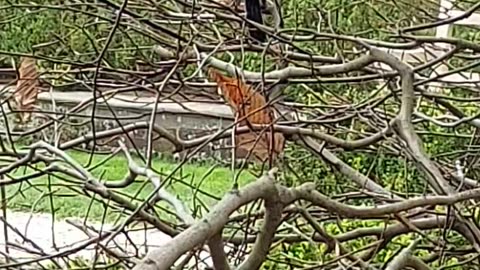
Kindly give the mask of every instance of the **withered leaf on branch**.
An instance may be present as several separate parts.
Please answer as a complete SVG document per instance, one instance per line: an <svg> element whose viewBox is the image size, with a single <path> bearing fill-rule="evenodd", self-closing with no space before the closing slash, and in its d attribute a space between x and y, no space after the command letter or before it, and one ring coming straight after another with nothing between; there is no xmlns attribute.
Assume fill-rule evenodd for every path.
<svg viewBox="0 0 480 270"><path fill-rule="evenodd" d="M235 147L238 155L243 156L249 154L254 157L257 161L265 162L272 158L274 161L283 150L285 141L282 133L274 133L273 138L271 128L266 126L273 125L273 112L270 106L267 104L264 96L250 86L238 79L228 77L223 75L213 68L210 68L208 74L210 78L217 82L220 91L224 98L232 108L235 114L236 118L240 120L237 126L240 127L255 125L265 125L267 128L264 130L250 130L249 132L235 135Z"/></svg>
<svg viewBox="0 0 480 270"><path fill-rule="evenodd" d="M14 106L15 110L19 111L19 115L21 123L25 123L29 121L31 117L32 112L35 108L40 87L37 68L36 67L36 61L34 58L26 57L22 57L19 69L19 77L17 83L15 92L13 96L14 98Z"/></svg>

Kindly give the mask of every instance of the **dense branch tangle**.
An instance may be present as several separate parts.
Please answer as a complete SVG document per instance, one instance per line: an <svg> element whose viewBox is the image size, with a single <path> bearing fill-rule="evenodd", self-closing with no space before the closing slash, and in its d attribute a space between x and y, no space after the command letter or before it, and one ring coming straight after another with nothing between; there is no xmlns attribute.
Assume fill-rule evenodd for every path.
<svg viewBox="0 0 480 270"><path fill-rule="evenodd" d="M67 209L86 216L83 222L71 222L88 239L72 247L48 250L34 237L17 228L16 220L8 214L2 218L6 227L26 243L23 248L10 240L7 249L1 250L7 264L1 268L71 265L74 254L95 246L96 250L84 263L88 266L169 270L210 266L216 269L417 269L479 267L480 232L476 207L480 195L476 135L478 126L478 74L476 72L480 48L468 29L458 29L448 38L432 37L432 32L443 24L457 23L478 11L480 4L458 7L468 11L467 14L441 20L436 15L439 3L412 4L406 0L395 5L372 3L367 6L341 9L358 19L354 8L368 14L376 24L346 23L332 0L319 8L317 3L265 1L261 23L244 14L248 7L237 1L67 1L61 6L55 0L38 4L0 1L0 31L21 22L28 25L43 15L66 27L46 39L32 37L36 44L20 44L0 48L3 64L11 69L11 59L36 59L39 78L12 75L2 88L1 188L6 188L11 211L39 210L63 217ZM269 167L237 158L237 163L220 149L238 143L236 138L252 138L247 152L260 152L269 147L269 156L277 156ZM147 228L163 236L162 240L135 242L135 231ZM177 158L166 169L155 155L166 152ZM421 50L406 57L386 49ZM28 259L16 259L13 250L21 249L31 255ZM33 85L25 96L14 85ZM201 176L189 172L201 160ZM383 11L391 15L388 23L381 19ZM117 243L124 236L128 248ZM201 129L186 135L184 129ZM208 76L207 70L215 70L215 76Z"/></svg>

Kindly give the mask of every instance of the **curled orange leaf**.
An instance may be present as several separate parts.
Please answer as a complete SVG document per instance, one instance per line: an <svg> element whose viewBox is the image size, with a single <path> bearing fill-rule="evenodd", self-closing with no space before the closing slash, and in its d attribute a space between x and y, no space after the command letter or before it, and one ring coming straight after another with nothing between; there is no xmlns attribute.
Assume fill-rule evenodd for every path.
<svg viewBox="0 0 480 270"><path fill-rule="evenodd" d="M17 83L15 92L13 96L14 100L14 108L20 112L20 119L21 123L25 123L29 121L31 117L31 113L35 108L36 103L39 91L39 82L35 59L27 57L22 57L19 72L19 77Z"/></svg>
<svg viewBox="0 0 480 270"><path fill-rule="evenodd" d="M258 125L273 125L273 113L264 96L242 81L238 79L227 77L211 67L208 72L209 77L217 83L220 91L224 98L231 107L235 115L239 127ZM250 129L249 132L235 135L235 147L238 155L245 156L250 154L254 156L257 161L265 162L270 159L274 161L283 150L284 144L284 136L280 133L272 133L270 128L261 131Z"/></svg>

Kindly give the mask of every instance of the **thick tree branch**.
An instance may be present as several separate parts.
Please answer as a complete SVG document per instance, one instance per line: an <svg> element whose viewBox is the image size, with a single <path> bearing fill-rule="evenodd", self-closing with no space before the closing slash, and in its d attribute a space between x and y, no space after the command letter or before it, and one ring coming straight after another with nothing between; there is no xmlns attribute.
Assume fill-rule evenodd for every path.
<svg viewBox="0 0 480 270"><path fill-rule="evenodd" d="M413 257L413 252L415 248L418 244L420 240L415 240L406 248L401 251L388 265L386 269L387 270L401 270L408 266L409 260L412 255Z"/></svg>
<svg viewBox="0 0 480 270"><path fill-rule="evenodd" d="M269 174L262 177L255 182L241 189L237 192L232 192L228 194L219 202L215 206L206 216L183 232L175 237L169 242L164 244L159 248L148 253L141 263L137 265L134 269L151 270L166 270L170 268L180 256L195 247L205 242L213 236L221 231L223 227L228 221L228 216L241 206L259 198L266 198L275 193L275 188L273 172L271 171Z"/></svg>
<svg viewBox="0 0 480 270"><path fill-rule="evenodd" d="M220 231L220 232L211 237L208 241L208 245L212 259L215 270L229 270L231 269L227 258L225 253L223 241L222 236L222 231Z"/></svg>
<svg viewBox="0 0 480 270"><path fill-rule="evenodd" d="M451 205L471 199L480 198L480 188L470 190L450 195L444 195L417 197L404 201L372 207L367 207L351 206L332 200L326 196L315 190L312 183L308 183L291 190L292 196L286 198L294 200L285 202L291 202L300 199L302 199L310 202L325 209L331 213L335 213L343 217L358 218L366 217L373 218L384 218L389 215L406 211L419 207L442 205Z"/></svg>
<svg viewBox="0 0 480 270"><path fill-rule="evenodd" d="M402 198L386 190L381 186L348 165L341 160L337 157L331 152L323 146L318 143L312 139L308 137L304 137L296 136L294 138L296 142L304 146L314 154L322 158L334 167L343 174L349 179L353 180L357 185L370 191L377 193L386 197L398 200L403 200Z"/></svg>
<svg viewBox="0 0 480 270"><path fill-rule="evenodd" d="M252 249L248 257L237 269L240 270L254 270L260 268L269 252L271 244L274 239L275 233L278 226L282 220L282 214L284 206L281 200L280 195L277 188L273 188L269 196L264 198L265 210L265 215L263 225L259 233Z"/></svg>
<svg viewBox="0 0 480 270"><path fill-rule="evenodd" d="M141 175L147 177L151 181L155 188L159 188L157 194L157 199L163 200L167 202L174 208L177 215L185 224L189 225L194 224L195 220L181 201L173 195L168 192L165 188L160 188L161 182L159 176L149 169L140 167L133 159L130 154L123 142L119 141L119 144L125 155L127 157L129 169L133 175Z"/></svg>
<svg viewBox="0 0 480 270"><path fill-rule="evenodd" d="M259 81L263 79L267 80L282 81L292 78L296 78L327 75L339 74L361 69L362 68L367 66L373 62L373 58L368 55L362 56L359 58L343 64L324 65L316 67L312 69L293 67L288 67L284 69L267 72L263 73L259 72L253 72L245 71L236 66L213 57L205 53L201 53L202 58L206 60L206 64L214 67L217 69L223 70L230 74L230 76L234 76L237 74L242 74L245 79L250 80Z"/></svg>
<svg viewBox="0 0 480 270"><path fill-rule="evenodd" d="M401 104L401 108L395 121L396 131L404 141L412 153L414 158L419 164L421 168L425 173L429 183L438 194L450 194L454 191L451 185L449 185L438 168L427 156L423 148L421 139L419 138L414 129L412 122L412 115L414 110L415 96L413 82L413 71L411 67L392 56L382 51L375 48L370 48L371 54L377 61L384 62L399 72L401 79L401 87L402 91Z"/></svg>

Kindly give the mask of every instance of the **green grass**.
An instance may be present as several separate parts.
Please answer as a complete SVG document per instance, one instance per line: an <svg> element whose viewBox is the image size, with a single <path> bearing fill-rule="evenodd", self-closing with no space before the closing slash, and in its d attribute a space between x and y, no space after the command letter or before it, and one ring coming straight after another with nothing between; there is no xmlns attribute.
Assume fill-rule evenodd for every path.
<svg viewBox="0 0 480 270"><path fill-rule="evenodd" d="M62 175L55 174L49 177L45 175L30 179L21 183L7 186L8 208L13 211L30 211L38 213L51 213L53 205L56 218L76 217L87 218L91 220L102 220L104 215L109 222L115 219L121 212L110 210L105 214L105 204L116 205L106 200L93 200L84 194L82 182ZM231 189L233 180L232 172L227 168L214 165L185 164L174 176L167 186L167 190L182 200L189 208L204 211L203 205L210 206ZM124 178L128 171L126 158L120 154L109 160L97 168L90 170L93 175L103 182L119 181ZM138 177L136 182L124 188L112 189L119 194L131 199L136 195L136 199L132 201L138 205L153 189L153 185L143 177ZM152 167L164 176L169 174L178 164L163 160L155 159ZM90 156L86 153L70 150L69 155L82 165L86 165ZM12 173L9 177L18 177L30 174L45 166L40 164L35 168L29 168L23 167ZM243 186L256 178L252 175L244 171L239 178L239 185ZM104 155L95 155L90 169L107 157ZM160 209L157 213L163 218L169 220L174 217L167 214L167 211ZM166 203L162 202L157 204L170 210ZM141 165L140 159L135 159ZM212 194L210 196L203 193ZM99 199L98 195L94 198Z"/></svg>

